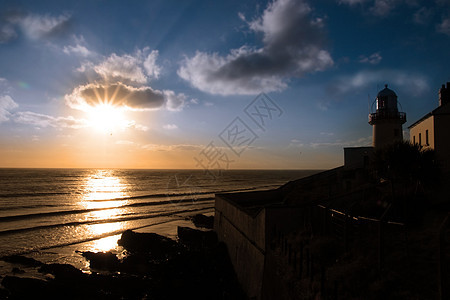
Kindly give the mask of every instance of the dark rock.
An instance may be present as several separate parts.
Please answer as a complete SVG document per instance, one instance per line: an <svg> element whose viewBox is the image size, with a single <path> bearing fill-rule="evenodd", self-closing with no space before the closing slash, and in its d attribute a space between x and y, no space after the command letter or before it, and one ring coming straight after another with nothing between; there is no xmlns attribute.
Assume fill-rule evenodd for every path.
<svg viewBox="0 0 450 300"><path fill-rule="evenodd" d="M119 260L115 254L111 252L100 252L96 253L96 252L87 251L85 252L81 252L81 255L87 259L90 263L90 267L94 269L103 270L113 271L117 271L119 266Z"/></svg>
<svg viewBox="0 0 450 300"><path fill-rule="evenodd" d="M130 252L133 253L145 253L150 254L153 259L162 259L170 257L177 254L180 248L178 244L174 241L166 237L153 233L136 233L130 230L127 230L122 234L121 239L118 240L118 245L122 246Z"/></svg>
<svg viewBox="0 0 450 300"><path fill-rule="evenodd" d="M11 294L13 299L34 299L37 297L47 294L47 290L48 284L46 281L33 278L24 278L12 276L6 276L2 281L3 287Z"/></svg>
<svg viewBox="0 0 450 300"><path fill-rule="evenodd" d="M151 273L156 273L159 267L153 261L149 259L148 255L136 254L132 254L125 257L120 265L120 270L125 273L132 274L147 275Z"/></svg>
<svg viewBox="0 0 450 300"><path fill-rule="evenodd" d="M24 274L25 272L25 271L20 269L16 267L15 266L12 270L12 273L15 274Z"/></svg>
<svg viewBox="0 0 450 300"><path fill-rule="evenodd" d="M71 280L77 280L85 278L87 275L85 274L80 270L69 264L63 264L56 263L52 264L45 264L40 267L38 271L45 274L50 274L54 275L56 279Z"/></svg>
<svg viewBox="0 0 450 300"><path fill-rule="evenodd" d="M191 248L197 249L204 248L209 248L217 244L217 234L213 231L202 231L193 229L188 227L184 227L178 226L177 230L179 241L183 244Z"/></svg>
<svg viewBox="0 0 450 300"><path fill-rule="evenodd" d="M10 293L5 289L0 287L0 299L10 299L9 295Z"/></svg>
<svg viewBox="0 0 450 300"><path fill-rule="evenodd" d="M206 216L202 214L197 214L193 216L192 215L191 219L195 226L198 227L202 227L208 229L213 229L214 225L214 216Z"/></svg>
<svg viewBox="0 0 450 300"><path fill-rule="evenodd" d="M10 256L5 256L0 258L0 260L2 260L9 263L18 264L29 267L38 267L42 265L43 265L43 263L32 258L27 257L20 255L8 255Z"/></svg>

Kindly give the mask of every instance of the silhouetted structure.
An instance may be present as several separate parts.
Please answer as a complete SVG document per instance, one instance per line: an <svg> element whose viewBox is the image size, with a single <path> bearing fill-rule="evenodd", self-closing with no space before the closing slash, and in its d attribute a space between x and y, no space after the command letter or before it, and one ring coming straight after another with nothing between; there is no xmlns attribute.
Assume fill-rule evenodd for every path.
<svg viewBox="0 0 450 300"><path fill-rule="evenodd" d="M398 110L397 95L386 86L377 96L377 111L369 115L369 124L373 126L373 147L350 147L344 148L345 165L291 182L275 190L257 192L217 194L215 200L215 210L214 227L219 239L227 245L228 252L240 283L249 298L256 299L309 299L320 295L321 299L329 299L326 293L333 289L333 299L338 299L337 280L342 280L338 271L339 267L333 270L333 265L337 260L331 261L330 272L338 272L333 282L327 282L327 276L331 278L323 262L330 258L325 255L320 262L317 258L318 251L302 242L298 243L290 234L294 232L301 232L300 238L309 241L317 237L316 242L336 241L340 245L323 246L326 251L334 252L340 247L346 251L352 251L351 247L357 245L352 254L361 256L369 255L372 265L366 267L381 270L386 266L397 263L399 253L403 254L406 241L405 224L395 221L397 206L393 205L395 199L392 184L377 177L373 165L376 150L383 148L403 139L402 126L406 121L406 114ZM450 84L440 90L440 107L411 126L419 130L419 124L431 118L434 122L433 132L444 130L447 143L445 147L438 143L432 144L450 153L450 129L450 108ZM314 289L312 284L320 275L320 290L303 296L288 294L293 284L280 277L280 272L288 273L293 271L296 283L303 284L309 282L309 290ZM375 250L376 254L366 254L366 249ZM279 271L287 266L293 268L289 271ZM368 274L366 279L373 280ZM307 288L308 284L302 286Z"/></svg>
<svg viewBox="0 0 450 300"><path fill-rule="evenodd" d="M396 93L390 89L385 84L385 88L378 93L376 100L376 112L369 114L369 124L373 126L373 147L380 148L388 145L394 142L403 140L402 126L406 121L406 113L398 111L397 97Z"/></svg>

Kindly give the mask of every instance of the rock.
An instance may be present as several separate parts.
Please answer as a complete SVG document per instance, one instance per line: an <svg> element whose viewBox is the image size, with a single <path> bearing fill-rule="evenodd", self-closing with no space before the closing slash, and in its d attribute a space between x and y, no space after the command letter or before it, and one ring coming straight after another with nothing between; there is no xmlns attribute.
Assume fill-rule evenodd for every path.
<svg viewBox="0 0 450 300"><path fill-rule="evenodd" d="M115 254L111 252L100 252L96 253L96 252L87 251L85 252L81 252L81 255L87 259L90 263L90 267L94 269L103 270L113 271L117 271L119 267L119 260Z"/></svg>
<svg viewBox="0 0 450 300"><path fill-rule="evenodd" d="M179 241L183 244L191 248L197 249L204 248L209 248L217 244L217 234L213 231L202 231L193 229L188 227L184 227L178 226L177 230Z"/></svg>
<svg viewBox="0 0 450 300"><path fill-rule="evenodd" d="M54 275L56 279L71 280L77 280L82 279L88 275L85 274L80 270L73 266L69 264L64 264L54 263L52 264L45 264L40 267L38 271L45 274L49 273Z"/></svg>
<svg viewBox="0 0 450 300"><path fill-rule="evenodd" d="M121 237L118 241L118 245L122 246L130 252L133 253L146 253L150 254L152 259L162 259L170 257L177 254L179 250L178 244L174 241L166 237L153 233L136 233L130 230L128 230L123 233Z"/></svg>
<svg viewBox="0 0 450 300"><path fill-rule="evenodd" d="M27 257L20 255L11 255L0 258L0 260L2 260L9 263L18 264L29 267L38 267L42 265L43 265L43 263L32 258Z"/></svg>
<svg viewBox="0 0 450 300"><path fill-rule="evenodd" d="M19 268L15 267L12 269L12 273L15 274L24 274L25 272L25 271Z"/></svg>
<svg viewBox="0 0 450 300"><path fill-rule="evenodd" d="M46 281L38 279L32 278L26 278L11 276L6 276L2 281L3 287L11 294L13 299L32 299L37 297L42 296L47 294L47 290L48 284Z"/></svg>
<svg viewBox="0 0 450 300"><path fill-rule="evenodd" d="M214 225L214 216L206 216L202 214L196 214L190 218L196 227L202 227L208 229L213 229Z"/></svg>
<svg viewBox="0 0 450 300"><path fill-rule="evenodd" d="M158 268L157 264L151 261L147 255L137 254L132 254L125 257L120 265L120 271L129 274L147 275L151 273L151 272L155 273Z"/></svg>

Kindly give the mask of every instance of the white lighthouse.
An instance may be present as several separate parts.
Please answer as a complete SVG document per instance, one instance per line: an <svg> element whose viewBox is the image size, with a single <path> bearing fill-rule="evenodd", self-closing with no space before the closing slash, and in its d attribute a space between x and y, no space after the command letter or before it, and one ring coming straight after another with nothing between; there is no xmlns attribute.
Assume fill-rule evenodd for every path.
<svg viewBox="0 0 450 300"><path fill-rule="evenodd" d="M402 126L406 121L406 113L398 111L397 97L396 93L385 85L385 88L378 93L376 100L376 112L369 114L369 124L373 126L373 147L377 148L381 148L397 141L401 141L403 139Z"/></svg>

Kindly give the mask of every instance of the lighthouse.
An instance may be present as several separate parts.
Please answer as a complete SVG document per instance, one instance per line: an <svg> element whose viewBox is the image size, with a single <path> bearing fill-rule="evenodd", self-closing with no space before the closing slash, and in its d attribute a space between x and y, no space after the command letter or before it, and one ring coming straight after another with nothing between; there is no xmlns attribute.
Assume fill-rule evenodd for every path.
<svg viewBox="0 0 450 300"><path fill-rule="evenodd" d="M378 93L376 100L376 112L369 114L369 124L373 126L373 141L372 143L374 148L382 148L397 141L401 141L403 139L402 126L406 121L406 114L403 112L399 112L396 93L385 85L385 88Z"/></svg>

